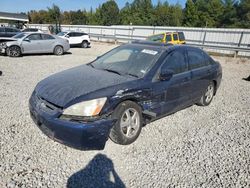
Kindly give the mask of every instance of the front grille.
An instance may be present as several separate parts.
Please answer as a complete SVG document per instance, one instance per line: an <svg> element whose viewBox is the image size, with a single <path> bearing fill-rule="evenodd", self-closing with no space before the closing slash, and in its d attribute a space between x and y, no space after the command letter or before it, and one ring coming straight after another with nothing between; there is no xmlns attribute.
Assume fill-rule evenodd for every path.
<svg viewBox="0 0 250 188"><path fill-rule="evenodd" d="M33 96L32 97L33 103L36 108L38 108L43 111L50 114L55 114L62 111L62 108L59 107L54 104L49 102L49 101L46 100L41 97L40 97L34 92Z"/></svg>

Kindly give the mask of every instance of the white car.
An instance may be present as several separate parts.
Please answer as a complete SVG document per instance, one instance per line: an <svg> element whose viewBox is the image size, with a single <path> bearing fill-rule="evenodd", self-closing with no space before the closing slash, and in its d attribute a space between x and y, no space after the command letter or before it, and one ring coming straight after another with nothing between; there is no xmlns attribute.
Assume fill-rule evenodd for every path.
<svg viewBox="0 0 250 188"><path fill-rule="evenodd" d="M86 48L90 46L90 39L89 35L83 32L68 31L64 32L61 32L56 35L62 38L68 39L70 45L73 46L81 46L82 48Z"/></svg>

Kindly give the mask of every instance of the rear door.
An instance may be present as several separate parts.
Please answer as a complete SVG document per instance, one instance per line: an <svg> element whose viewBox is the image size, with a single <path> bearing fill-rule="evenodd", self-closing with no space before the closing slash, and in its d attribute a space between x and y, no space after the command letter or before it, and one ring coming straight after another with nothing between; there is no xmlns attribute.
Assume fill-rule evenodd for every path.
<svg viewBox="0 0 250 188"><path fill-rule="evenodd" d="M54 37L48 34L41 34L42 38L41 47L42 47L42 51L45 53L52 53L54 49L55 40L56 40Z"/></svg>
<svg viewBox="0 0 250 188"><path fill-rule="evenodd" d="M168 81L156 81L153 85L153 98L157 99L160 101L155 106L154 112L158 115L162 115L170 113L182 108L190 103L191 83L191 73L188 69L188 65L187 60L184 49L177 49L169 54L165 59L162 66L166 67L166 68L174 71L174 74L172 78Z"/></svg>
<svg viewBox="0 0 250 188"><path fill-rule="evenodd" d="M172 39L171 34L166 34L166 40L165 38L166 43L172 43Z"/></svg>
<svg viewBox="0 0 250 188"><path fill-rule="evenodd" d="M38 33L36 34L32 34L26 37L26 39L28 39L28 41L26 41L25 38L22 42L23 53L42 53L43 51L42 43L43 41L41 36L42 35Z"/></svg>
<svg viewBox="0 0 250 188"><path fill-rule="evenodd" d="M210 82L211 78L212 71L210 66L208 66L205 58L204 53L202 50L194 48L189 48L191 49L187 49L188 58L189 62L189 70L191 71L191 75L192 79L191 78L192 96L192 100L195 102L200 99L202 95L205 91L208 86L209 82Z"/></svg>

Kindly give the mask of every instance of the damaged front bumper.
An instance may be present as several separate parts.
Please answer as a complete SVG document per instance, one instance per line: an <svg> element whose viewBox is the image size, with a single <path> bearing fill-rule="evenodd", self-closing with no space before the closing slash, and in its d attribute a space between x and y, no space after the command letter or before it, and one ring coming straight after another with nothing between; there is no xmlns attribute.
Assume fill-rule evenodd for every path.
<svg viewBox="0 0 250 188"><path fill-rule="evenodd" d="M33 120L42 132L50 138L58 142L70 147L81 150L100 150L104 149L107 140L110 132L110 130L115 122L115 120L107 119L95 120L97 121L87 123L69 122L71 121L62 120L58 118L59 112L53 112L53 110L47 110L45 105L34 100L34 96L30 98L29 106L30 110L30 114Z"/></svg>

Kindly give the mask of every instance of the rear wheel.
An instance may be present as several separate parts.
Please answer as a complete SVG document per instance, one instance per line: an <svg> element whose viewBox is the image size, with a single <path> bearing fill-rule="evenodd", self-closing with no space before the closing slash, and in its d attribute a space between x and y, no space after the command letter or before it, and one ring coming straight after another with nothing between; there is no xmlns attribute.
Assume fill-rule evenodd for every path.
<svg viewBox="0 0 250 188"><path fill-rule="evenodd" d="M64 51L62 46L56 46L54 49L54 54L57 55L63 55Z"/></svg>
<svg viewBox="0 0 250 188"><path fill-rule="evenodd" d="M111 130L110 135L111 140L118 144L125 145L127 145L133 143L138 137L141 131L142 125L142 117L141 108L135 103L131 101L125 101L118 105L113 114L112 113L112 118L117 120L116 124L115 124Z"/></svg>
<svg viewBox="0 0 250 188"><path fill-rule="evenodd" d="M17 57L21 56L21 50L19 46L12 46L6 49L6 54L11 57Z"/></svg>
<svg viewBox="0 0 250 188"><path fill-rule="evenodd" d="M199 102L198 101L198 105L203 106L208 106L211 102L213 98L215 91L215 84L212 82L210 82L205 92L202 96Z"/></svg>
<svg viewBox="0 0 250 188"><path fill-rule="evenodd" d="M87 41L83 41L81 45L82 48L87 48L88 46L88 42Z"/></svg>

